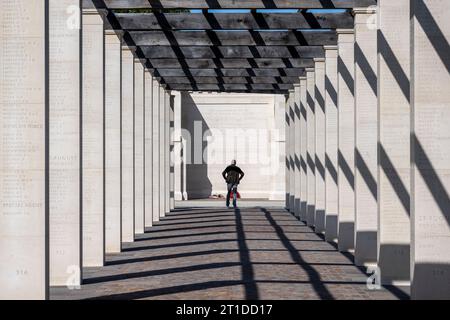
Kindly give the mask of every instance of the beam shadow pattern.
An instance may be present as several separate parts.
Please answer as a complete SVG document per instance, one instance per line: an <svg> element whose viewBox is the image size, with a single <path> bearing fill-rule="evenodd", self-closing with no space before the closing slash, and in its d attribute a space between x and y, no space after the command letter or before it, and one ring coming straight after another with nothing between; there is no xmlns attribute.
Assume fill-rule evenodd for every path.
<svg viewBox="0 0 450 320"><path fill-rule="evenodd" d="M179 210L170 214L135 242L126 244L122 253L107 256L107 265L101 268L85 268L82 290L70 290L60 287L51 289L51 299L223 299L227 300L286 299L408 299L408 289L387 287L379 291L369 291L366 286L367 276L363 270L354 266L351 257L338 251L334 245L326 242L310 228L283 209L266 209L261 207L229 210L215 208L189 209Z"/></svg>

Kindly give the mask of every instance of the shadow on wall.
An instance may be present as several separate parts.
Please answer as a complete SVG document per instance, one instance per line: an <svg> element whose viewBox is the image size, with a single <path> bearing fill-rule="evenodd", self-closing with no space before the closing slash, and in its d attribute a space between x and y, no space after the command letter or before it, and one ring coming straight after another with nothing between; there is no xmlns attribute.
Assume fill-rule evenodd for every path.
<svg viewBox="0 0 450 320"><path fill-rule="evenodd" d="M208 177L208 168L207 163L208 159L204 155L204 150L207 150L207 143L206 139L205 132L209 132L209 128L205 120L198 109L197 106L189 93L182 93L182 118L183 138L187 141L186 148L183 152L186 160L185 168L186 172L186 192L188 199L197 199L208 198L212 192L212 184Z"/></svg>

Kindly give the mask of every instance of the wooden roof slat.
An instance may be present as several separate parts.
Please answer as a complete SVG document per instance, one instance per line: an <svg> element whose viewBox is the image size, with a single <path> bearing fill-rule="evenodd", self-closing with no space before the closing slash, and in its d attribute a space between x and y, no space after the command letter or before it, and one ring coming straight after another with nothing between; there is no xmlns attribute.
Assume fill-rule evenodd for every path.
<svg viewBox="0 0 450 320"><path fill-rule="evenodd" d="M118 9L170 9L177 8L200 9L296 9L300 8L311 9L317 8L318 9L324 8L328 9L337 8L347 8L364 7L376 5L376 0L103 0L104 4L109 8Z"/></svg>
<svg viewBox="0 0 450 320"><path fill-rule="evenodd" d="M169 85L176 84L190 84L194 83L199 84L291 84L299 82L299 77L248 77L234 76L228 77L195 77L191 78L185 77L163 77L164 82Z"/></svg>
<svg viewBox="0 0 450 320"><path fill-rule="evenodd" d="M273 69L270 68L266 69L254 69L250 68L246 69L245 68L233 69L191 69L185 70L181 68L175 69L171 69L161 68L159 69L149 69L154 75L164 77L176 76L181 77L189 76L196 77L215 77L226 76L249 77L284 77L282 76L296 77L305 76L305 68Z"/></svg>
<svg viewBox="0 0 450 320"><path fill-rule="evenodd" d="M156 45L167 46L231 46L235 45L248 46L252 46L256 45L263 46L306 46L329 45L336 45L337 41L337 35L335 31L329 30L314 30L312 31L209 31L132 31L128 33L136 46L142 46Z"/></svg>
<svg viewBox="0 0 450 320"><path fill-rule="evenodd" d="M214 14L180 13L117 13L115 15L122 29L127 30L192 30L196 29L203 30L216 30L220 29L231 30L235 29L242 30L265 29L315 29L324 28L328 29L347 28L352 28L354 24L354 20L350 12L328 13L308 13L300 12L298 13L238 13L228 14L218 13Z"/></svg>
<svg viewBox="0 0 450 320"><path fill-rule="evenodd" d="M314 67L314 61L311 59L147 59L150 68L182 68L184 67L201 69L204 68L208 69L219 68L223 69L230 68L298 68L305 68Z"/></svg>
<svg viewBox="0 0 450 320"><path fill-rule="evenodd" d="M324 57L324 51L322 46L235 46L181 46L176 48L169 46L140 46L141 51L145 57L150 59L165 58L176 58L197 59L232 58L320 58Z"/></svg>

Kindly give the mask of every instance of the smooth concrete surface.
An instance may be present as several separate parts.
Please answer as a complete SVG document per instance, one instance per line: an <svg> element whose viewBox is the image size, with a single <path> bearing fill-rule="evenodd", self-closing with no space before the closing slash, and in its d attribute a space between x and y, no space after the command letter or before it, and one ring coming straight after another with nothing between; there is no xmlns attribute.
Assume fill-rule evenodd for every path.
<svg viewBox="0 0 450 320"><path fill-rule="evenodd" d="M122 196L121 200L122 204L122 242L133 242L135 233L134 202L134 80L134 55L130 48L123 46L122 49L122 147L121 151L122 167Z"/></svg>
<svg viewBox="0 0 450 320"><path fill-rule="evenodd" d="M379 118L378 133L379 141L378 184L378 266L380 270L380 279L382 284L410 283L410 245L411 239L410 216L410 192L411 188L410 139L411 116L410 95L410 39L409 34L410 16L409 12L410 0L399 0L395 1L381 0L378 7L378 110Z"/></svg>
<svg viewBox="0 0 450 320"><path fill-rule="evenodd" d="M160 218L164 217L166 213L166 172L165 174L166 166L166 154L165 156L166 148L166 137L165 133L166 123L166 105L165 103L166 97L164 88L160 86L159 91L160 91L159 96L159 154L158 152L159 158L160 170L158 171L159 175L159 214Z"/></svg>
<svg viewBox="0 0 450 320"><path fill-rule="evenodd" d="M377 260L378 198L378 178L377 174L378 164L378 121L377 98L377 28L376 9L372 8L354 9L355 19L355 80L354 84L355 96L355 196L355 264L361 266L372 264L376 264Z"/></svg>
<svg viewBox="0 0 450 320"><path fill-rule="evenodd" d="M105 105L104 94L104 31L102 15L95 9L82 9L82 39L83 43L82 56L82 86L83 90L82 101L82 200L82 243L83 247L82 258L82 264L87 267L104 266L105 250L104 232L105 228L104 201L104 109Z"/></svg>
<svg viewBox="0 0 450 320"><path fill-rule="evenodd" d="M307 219L307 207L308 185L308 179L307 172L308 174L307 159L308 130L307 123L307 110L308 106L307 97L307 77L300 77L300 145L300 166L301 170L300 181L300 186L301 190L300 197L300 220L306 223Z"/></svg>
<svg viewBox="0 0 450 320"><path fill-rule="evenodd" d="M144 218L145 228L153 226L153 184L153 179L154 175L153 170L153 109L153 77L149 70L145 68L144 73L144 89L145 93L144 100L145 98L144 119L144 198L145 196L144 205Z"/></svg>
<svg viewBox="0 0 450 320"><path fill-rule="evenodd" d="M337 241L338 229L338 93L338 55L337 46L328 46L323 48L325 49L325 92L326 134L325 170L325 183L326 187L325 206L325 239L330 242Z"/></svg>
<svg viewBox="0 0 450 320"><path fill-rule="evenodd" d="M0 230L0 299L44 299L48 297L49 254L48 249L48 204L46 200L46 128L47 107L46 102L46 78L47 72L45 51L46 31L46 1L17 0L13 2L9 0L0 0L0 7L0 72L0 135L2 139L0 143Z"/></svg>
<svg viewBox="0 0 450 320"><path fill-rule="evenodd" d="M289 210L291 213L295 213L295 195L296 175L295 152L295 145L298 138L295 134L296 133L295 128L295 91L290 89L288 103L289 107L289 117L290 121L289 132L290 137L288 146L289 150L290 168L289 192L290 196L289 201Z"/></svg>
<svg viewBox="0 0 450 320"><path fill-rule="evenodd" d="M160 190L160 115L160 87L158 82L154 78L153 83L153 108L152 106L153 121L153 174L153 222L158 222L160 219L160 196L159 198Z"/></svg>
<svg viewBox="0 0 450 320"><path fill-rule="evenodd" d="M325 100L325 59L322 58L318 59L314 59L315 63L315 90L314 94L315 110L315 160L314 158L316 172L315 179L315 213L314 218L315 232L321 234L325 232L325 207L326 203L325 194L325 160L326 138Z"/></svg>
<svg viewBox="0 0 450 320"><path fill-rule="evenodd" d="M295 171L294 175L295 179L294 192L294 215L299 218L300 217L301 197L301 182L300 161L301 141L300 118L300 83L294 85L295 90L294 95L294 124L295 130L294 153L294 165Z"/></svg>
<svg viewBox="0 0 450 320"><path fill-rule="evenodd" d="M338 212L338 242L339 250L344 251L348 251L354 248L355 199L354 185L355 141L355 130L354 77L354 34L353 30L337 30L338 34L338 134L339 138L338 157L338 201L339 205Z"/></svg>
<svg viewBox="0 0 450 320"><path fill-rule="evenodd" d="M81 259L82 249L81 226L80 187L81 168L80 163L80 150L81 80L80 66L81 56L79 48L81 43L81 34L79 29L71 29L66 27L66 20L57 18L65 14L67 6L78 6L80 1L68 0L61 1L51 0L49 10L49 115L49 167L49 203L50 227L49 231L50 279L50 286L63 286L68 284L77 286L81 284ZM80 15L73 23L81 24ZM73 274L67 273L73 270Z"/></svg>
<svg viewBox="0 0 450 320"><path fill-rule="evenodd" d="M314 69L306 69L307 78L306 85L306 99L307 107L306 105L307 119L307 154L306 158L307 172L307 220L306 218L307 225L313 227L315 224L315 212L316 190L315 186L316 182L315 154L316 150L315 109L316 108L314 99L315 95L315 74Z"/></svg>

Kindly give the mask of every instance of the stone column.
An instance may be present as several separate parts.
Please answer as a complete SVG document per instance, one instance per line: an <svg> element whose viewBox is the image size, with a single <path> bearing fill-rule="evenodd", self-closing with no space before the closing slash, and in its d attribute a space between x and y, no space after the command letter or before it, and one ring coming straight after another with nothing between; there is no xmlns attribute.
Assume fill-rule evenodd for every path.
<svg viewBox="0 0 450 320"><path fill-rule="evenodd" d="M289 117L290 121L289 132L290 137L289 140L290 169L290 173L291 177L290 176L289 192L290 196L289 203L289 209L291 213L295 213L295 185L296 181L295 180L296 176L295 157L295 143L296 139L295 132L295 94L294 90L289 90Z"/></svg>
<svg viewBox="0 0 450 320"><path fill-rule="evenodd" d="M174 139L174 132L175 128L174 121L175 120L174 109L175 108L174 103L169 103L169 110L170 116L169 114L170 126L169 136L170 146L169 152L170 174L170 185L169 192L170 196L169 211L175 210L175 178L174 147L175 144Z"/></svg>
<svg viewBox="0 0 450 320"><path fill-rule="evenodd" d="M286 156L285 145L285 99L284 95L275 95L274 100L274 107L273 132L271 142L272 143L271 156L273 160L272 173L271 171L272 179L272 189L268 200L273 200L280 201L284 199L286 193L285 176L285 160Z"/></svg>
<svg viewBox="0 0 450 320"><path fill-rule="evenodd" d="M182 165L183 149L181 129L181 92L175 92L174 103L174 130L173 134L174 148L174 175L175 185L174 190L175 194L174 195L176 201L186 200L183 194L183 174Z"/></svg>
<svg viewBox="0 0 450 320"><path fill-rule="evenodd" d="M294 134L295 138L294 145L294 166L295 170L294 175L295 184L294 189L294 196L295 200L294 205L294 213L296 217L300 218L301 184L300 161L301 144L300 115L300 83L294 85L294 121Z"/></svg>
<svg viewBox="0 0 450 320"><path fill-rule="evenodd" d="M166 211L166 196L165 192L166 190L165 186L166 180L165 181L166 176L165 172L166 168L165 155L165 149L166 139L165 135L166 117L165 92L164 88L160 85L159 106L159 161L160 165L159 178L160 185L159 186L159 200L160 218L165 217Z"/></svg>
<svg viewBox="0 0 450 320"><path fill-rule="evenodd" d="M412 272L411 295L413 299L450 299L450 160L450 132L449 128L450 118L450 52L449 48L450 36L450 2L442 0L415 0L411 2L413 15L412 34L411 106L412 114L412 155L413 161L411 195L412 204L411 209L412 228L411 243Z"/></svg>
<svg viewBox="0 0 450 320"><path fill-rule="evenodd" d="M160 118L159 114L160 104L160 89L159 84L154 78L153 83L153 103L152 107L153 119L153 222L157 222L160 221L160 132Z"/></svg>
<svg viewBox="0 0 450 320"><path fill-rule="evenodd" d="M338 55L337 46L324 46L326 59L325 64L325 98L326 130L325 177L326 190L325 219L325 237L327 241L333 242L337 242L338 226L338 175L337 171L338 165L338 97L337 93L338 87Z"/></svg>
<svg viewBox="0 0 450 320"><path fill-rule="evenodd" d="M46 77L48 73L46 62L49 53L45 51L46 37L46 1L38 1L20 0L16 1L0 0L0 113L0 204L0 299L44 299L48 297L49 269L48 234L48 186L46 182L48 175L46 167L48 117L47 90Z"/></svg>
<svg viewBox="0 0 450 320"><path fill-rule="evenodd" d="M134 54L132 50L125 45L122 48L122 152L121 158L122 160L122 233L122 242L133 242L135 230L134 205L134 129Z"/></svg>
<svg viewBox="0 0 450 320"><path fill-rule="evenodd" d="M82 252L81 229L80 183L80 148L81 80L80 65L81 61L80 46L81 42L80 23L80 1L66 0L62 1L52 0L49 4L49 129L49 178L49 185L50 245L50 286L80 285L82 276L81 256ZM67 27L66 14L69 6L77 9L71 27Z"/></svg>
<svg viewBox="0 0 450 320"><path fill-rule="evenodd" d="M285 134L286 166L285 174L286 186L286 201L285 205L287 210L290 210L290 197L291 199L290 188L291 171L291 167L290 142L290 128L291 124L290 115L290 95L288 95L286 99L285 110Z"/></svg>
<svg viewBox="0 0 450 320"><path fill-rule="evenodd" d="M300 143L300 166L301 170L300 175L300 186L301 190L300 199L300 220L306 222L307 220L307 198L308 192L307 175L308 171L307 164L307 145L308 141L307 137L308 133L307 122L307 77L300 77Z"/></svg>
<svg viewBox="0 0 450 320"><path fill-rule="evenodd" d="M171 166L170 159L170 150L171 146L170 137L170 130L171 124L170 122L171 96L169 91L165 91L165 132L164 130L165 137L165 146L164 150L165 160L165 213L170 213L170 190L171 186L170 175Z"/></svg>
<svg viewBox="0 0 450 320"><path fill-rule="evenodd" d="M377 198L377 183L378 155L377 150L378 136L377 85L377 41L376 8L361 8L354 10L355 20L355 80L354 84L355 100L355 187L355 265L360 266L377 263L377 221L378 213Z"/></svg>
<svg viewBox="0 0 450 320"><path fill-rule="evenodd" d="M82 219L83 241L83 267L104 266L104 255L105 251L104 234L105 227L104 222L105 217L104 212L104 113L105 109L104 90L104 29L102 15L95 9L83 9L82 28L83 39L82 48L82 69L83 106L82 113Z"/></svg>
<svg viewBox="0 0 450 320"><path fill-rule="evenodd" d="M315 94L315 69L306 69L307 76L306 95L306 100L307 104L306 108L307 112L307 158L306 156L307 165L307 226L314 226L315 222L315 202L316 198L315 181L315 139L315 104L314 100Z"/></svg>
<svg viewBox="0 0 450 320"><path fill-rule="evenodd" d="M121 251L121 179L121 98L121 38L122 34L112 30L106 30L105 33L105 249L106 253L117 253Z"/></svg>
<svg viewBox="0 0 450 320"><path fill-rule="evenodd" d="M145 102L144 77L144 67L140 59L134 59L134 76L135 82L134 89L135 95L134 118L134 199L135 229L135 234L142 234L145 232L144 211L144 130L144 106Z"/></svg>
<svg viewBox="0 0 450 320"><path fill-rule="evenodd" d="M321 58L319 59L314 59L315 63L315 110L315 135L316 139L315 144L315 166L316 170L315 181L316 194L315 203L315 232L320 234L325 232L325 150L326 146L325 113L325 59Z"/></svg>
<svg viewBox="0 0 450 320"><path fill-rule="evenodd" d="M378 263L382 284L408 284L410 280L410 147L410 81L410 0L401 0L393 1L383 0L378 2L378 98L379 129L378 196Z"/></svg>
<svg viewBox="0 0 450 320"><path fill-rule="evenodd" d="M149 70L145 68L144 75L145 98L144 109L144 134L145 138L144 153L144 175L145 179L144 184L144 194L145 198L144 205L144 220L146 228L153 226L153 77Z"/></svg>
<svg viewBox="0 0 450 320"><path fill-rule="evenodd" d="M351 29L337 29L338 37L338 134L339 138L338 147L338 201L339 205L338 216L338 246L340 251L346 251L353 250L354 246L355 201L354 186L355 141L354 80L354 31Z"/></svg>

